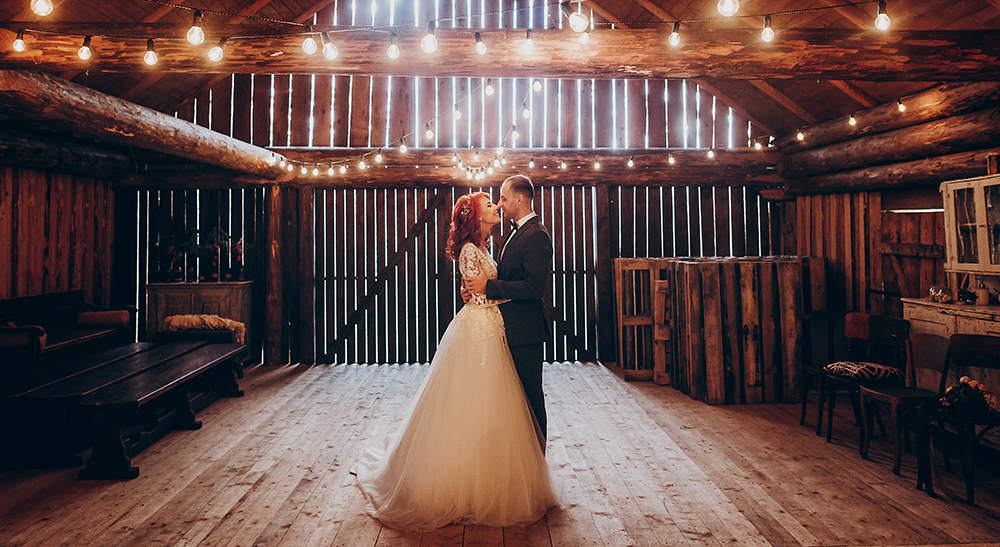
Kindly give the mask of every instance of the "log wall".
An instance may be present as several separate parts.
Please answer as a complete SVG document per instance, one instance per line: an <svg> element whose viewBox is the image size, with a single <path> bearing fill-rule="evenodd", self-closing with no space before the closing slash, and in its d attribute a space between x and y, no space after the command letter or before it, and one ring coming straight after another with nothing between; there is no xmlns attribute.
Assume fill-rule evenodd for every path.
<svg viewBox="0 0 1000 547"><path fill-rule="evenodd" d="M110 181L5 165L0 167L0 250L0 298L27 296L48 292L83 290L86 301L98 304L108 304L111 300L113 229L111 225L115 204Z"/></svg>

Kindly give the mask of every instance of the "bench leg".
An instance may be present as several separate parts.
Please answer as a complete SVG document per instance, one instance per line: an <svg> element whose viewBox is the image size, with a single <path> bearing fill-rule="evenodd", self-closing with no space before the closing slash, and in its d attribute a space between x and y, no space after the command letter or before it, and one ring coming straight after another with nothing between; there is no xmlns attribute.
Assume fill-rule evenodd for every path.
<svg viewBox="0 0 1000 547"><path fill-rule="evenodd" d="M225 367L221 368L220 383L222 394L228 397L242 397L245 393L240 389L236 378L242 377L242 368L239 359L232 361L232 366L228 368Z"/></svg>
<svg viewBox="0 0 1000 547"><path fill-rule="evenodd" d="M132 465L121 436L121 428L117 423L109 422L102 422L98 428L92 455L88 461L86 467L79 473L78 478L82 480L100 479L105 480L130 480L139 476L139 468Z"/></svg>
<svg viewBox="0 0 1000 547"><path fill-rule="evenodd" d="M202 428L202 423L196 419L195 415L191 408L188 394L186 389L180 389L175 397L173 423L174 429L191 430L196 430Z"/></svg>

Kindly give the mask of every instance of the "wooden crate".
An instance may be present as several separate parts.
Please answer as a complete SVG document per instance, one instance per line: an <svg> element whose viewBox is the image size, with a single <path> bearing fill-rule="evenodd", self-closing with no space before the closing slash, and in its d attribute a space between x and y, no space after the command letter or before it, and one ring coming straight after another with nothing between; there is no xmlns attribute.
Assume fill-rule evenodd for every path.
<svg viewBox="0 0 1000 547"><path fill-rule="evenodd" d="M661 384L670 384L694 398L713 404L776 402L794 402L798 400L804 349L803 320L811 312L827 309L827 298L824 261L820 258L791 256L728 258L616 259L616 290L618 298L619 358L628 378L651 378Z"/></svg>

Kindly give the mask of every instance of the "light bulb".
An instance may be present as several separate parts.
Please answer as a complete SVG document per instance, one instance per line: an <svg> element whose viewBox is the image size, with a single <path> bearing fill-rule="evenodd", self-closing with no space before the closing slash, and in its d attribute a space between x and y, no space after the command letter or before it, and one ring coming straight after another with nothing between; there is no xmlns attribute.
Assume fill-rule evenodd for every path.
<svg viewBox="0 0 1000 547"><path fill-rule="evenodd" d="M399 147L399 152L402 154L406 154L408 150L408 148L404 141L403 143L402 140Z"/></svg>
<svg viewBox="0 0 1000 547"><path fill-rule="evenodd" d="M505 150L503 146L499 146L496 150L496 155L498 156L502 156Z"/></svg>
<svg viewBox="0 0 1000 547"><path fill-rule="evenodd" d="M186 36L189 43L196 46L201 45L205 40L205 34L201 26L203 19L202 13L199 11L195 11L192 25L188 31Z"/></svg>
<svg viewBox="0 0 1000 547"><path fill-rule="evenodd" d="M775 33L771 25L771 15L766 15L764 19L764 25L761 34L761 39L765 42L772 42L775 36Z"/></svg>
<svg viewBox="0 0 1000 547"><path fill-rule="evenodd" d="M854 115L853 114L849 117L848 122L848 124L851 126L856 126L857 122L857 121Z"/></svg>
<svg viewBox="0 0 1000 547"><path fill-rule="evenodd" d="M458 153L453 153L452 160L453 163L460 164L460 159L457 154Z"/></svg>
<svg viewBox="0 0 1000 547"><path fill-rule="evenodd" d="M311 34L307 34L302 43L302 48L303 52L307 55L312 55L318 51L318 46L315 39ZM311 32L311 27L306 25L306 32Z"/></svg>
<svg viewBox="0 0 1000 547"><path fill-rule="evenodd" d="M380 150L376 153L375 158L375 162L380 164L383 163L384 159L380 148Z"/></svg>
<svg viewBox="0 0 1000 547"><path fill-rule="evenodd" d="M471 180L473 179L473 174L471 170L470 170L466 172L466 179Z"/></svg>
<svg viewBox="0 0 1000 547"><path fill-rule="evenodd" d="M601 167L601 165L599 161L595 160L593 164L593 168L598 171Z"/></svg>
<svg viewBox="0 0 1000 547"><path fill-rule="evenodd" d="M528 167L533 169L535 167L535 163L533 158L532 158L529 160Z"/></svg>
<svg viewBox="0 0 1000 547"><path fill-rule="evenodd" d="M717 9L720 15L726 17L730 17L734 16L738 12L739 6L738 0L720 0L717 4Z"/></svg>
<svg viewBox="0 0 1000 547"><path fill-rule="evenodd" d="M346 165L341 165L339 168L339 172L340 174L344 174L347 172L347 168Z"/></svg>
<svg viewBox="0 0 1000 547"><path fill-rule="evenodd" d="M486 171L487 173L492 175L494 171L494 167L491 165L492 166L488 166Z"/></svg>
<svg viewBox="0 0 1000 547"><path fill-rule="evenodd" d="M758 141L757 140L754 144L754 149L757 150L761 150L762 148L762 144Z"/></svg>
<svg viewBox="0 0 1000 547"><path fill-rule="evenodd" d="M535 79L532 84L532 87L533 91L538 92L542 91L543 85L541 81L537 79Z"/></svg>
<svg viewBox="0 0 1000 547"><path fill-rule="evenodd" d="M492 162L492 163L494 167L499 168L501 165L501 161L498 159L494 158Z"/></svg>
<svg viewBox="0 0 1000 547"><path fill-rule="evenodd" d="M434 21L429 21L427 33L421 40L421 47L424 52L429 53L433 53L437 50L438 44L437 40L434 34L435 30L435 25Z"/></svg>
<svg viewBox="0 0 1000 547"><path fill-rule="evenodd" d="M390 44L387 49L386 54L390 59L395 60L400 57L400 49L398 45L398 40L397 35L393 33L390 39Z"/></svg>
<svg viewBox="0 0 1000 547"><path fill-rule="evenodd" d="M35 14L43 17L51 14L54 8L54 3L50 0L32 0L30 4L31 9Z"/></svg>
<svg viewBox="0 0 1000 547"><path fill-rule="evenodd" d="M337 58L339 54L339 50L329 39L328 33L322 33L321 36L323 42L323 46L322 50L324 58L328 60L333 60Z"/></svg>
<svg viewBox="0 0 1000 547"><path fill-rule="evenodd" d="M567 169L567 163L566 165L565 161L561 161L560 164L559 168L563 170Z"/></svg>
<svg viewBox="0 0 1000 547"><path fill-rule="evenodd" d="M214 62L218 62L222 60L224 55L224 47L226 43L226 38L222 38L217 45L212 47L208 52L208 57L210 61Z"/></svg>
<svg viewBox="0 0 1000 547"><path fill-rule="evenodd" d="M569 15L569 22L571 29L575 32L582 32L590 26L589 18L580 11L575 11Z"/></svg>
<svg viewBox="0 0 1000 547"><path fill-rule="evenodd" d="M358 168L361 170L365 170L367 167L367 163L363 160L365 159L361 159L358 164Z"/></svg>
<svg viewBox="0 0 1000 547"><path fill-rule="evenodd" d="M328 168L327 173L328 176L333 176L335 171L333 166L332 165Z"/></svg>
<svg viewBox="0 0 1000 547"><path fill-rule="evenodd" d="M712 159L715 157L715 153L713 149L712 151L711 149L707 151L707 155L708 159Z"/></svg>
<svg viewBox="0 0 1000 547"><path fill-rule="evenodd" d="M17 52L24 52L26 49L26 45L23 38L24 36L24 31L20 29L17 33L16 37L12 44L12 49Z"/></svg>
<svg viewBox="0 0 1000 547"><path fill-rule="evenodd" d="M286 167L287 162L286 161L283 157L279 162L279 166L282 168Z"/></svg>
<svg viewBox="0 0 1000 547"><path fill-rule="evenodd" d="M275 165L277 161L277 157L272 153L266 160L266 163L270 166L271 166Z"/></svg>
<svg viewBox="0 0 1000 547"><path fill-rule="evenodd" d="M516 125L514 125L510 134L512 141L516 141L519 137L519 133L517 130Z"/></svg>
<svg viewBox="0 0 1000 547"><path fill-rule="evenodd" d="M495 92L495 89L491 81L491 79L487 79L487 82L484 91L487 96L493 96Z"/></svg>
<svg viewBox="0 0 1000 547"><path fill-rule="evenodd" d="M312 170L312 174L313 176L317 176L319 174L319 170L318 167L314 167Z"/></svg>
<svg viewBox="0 0 1000 547"><path fill-rule="evenodd" d="M482 40L480 32L476 32L474 36L475 36L475 52L481 56L486 54L487 48L486 44Z"/></svg>
<svg viewBox="0 0 1000 547"><path fill-rule="evenodd" d="M531 111L525 106L522 111L522 116L525 120L530 119L531 115Z"/></svg>
<svg viewBox="0 0 1000 547"><path fill-rule="evenodd" d="M886 0L880 0L878 4L877 15L875 19L875 26L877 30L885 31L889 29L891 22L891 20L887 13L886 4Z"/></svg>
<svg viewBox="0 0 1000 547"><path fill-rule="evenodd" d="M454 107L453 112L453 116L455 120L460 120L462 116L461 112L457 104L455 104Z"/></svg>
<svg viewBox="0 0 1000 547"><path fill-rule="evenodd" d="M902 101L900 98L898 101L897 99L897 108L899 112L905 112L906 110L906 106Z"/></svg>
<svg viewBox="0 0 1000 547"><path fill-rule="evenodd" d="M502 165L506 165L508 162L506 157L502 158L501 157L501 161L500 159Z"/></svg>
<svg viewBox="0 0 1000 547"><path fill-rule="evenodd" d="M672 47L678 47L681 41L679 31L680 25L680 21L675 21L672 28L671 34L669 35L668 42Z"/></svg>
<svg viewBox="0 0 1000 547"><path fill-rule="evenodd" d="M800 141L803 141L805 137L804 133L801 131L797 131L796 135L796 139Z"/></svg>
<svg viewBox="0 0 1000 547"><path fill-rule="evenodd" d="M300 167L300 173L304 175L305 174L307 173L307 169L304 165Z"/></svg>
<svg viewBox="0 0 1000 547"><path fill-rule="evenodd" d="M429 121L425 126L425 133L424 135L426 140L432 140L434 136L434 133L430 126Z"/></svg>
<svg viewBox="0 0 1000 547"><path fill-rule="evenodd" d="M634 161L633 157L630 157L627 162L627 166L630 168L634 167Z"/></svg>
<svg viewBox="0 0 1000 547"><path fill-rule="evenodd" d="M147 49L144 55L144 61L147 65L152 66L158 63L158 57L155 51L154 44L153 40L151 38L147 40Z"/></svg>
<svg viewBox="0 0 1000 547"><path fill-rule="evenodd" d="M676 159L671 155L669 155L668 158L668 163L669 165L673 165L676 163Z"/></svg>
<svg viewBox="0 0 1000 547"><path fill-rule="evenodd" d="M473 161L475 162L479 162L480 160L480 156L478 151L475 151L473 155Z"/></svg>
<svg viewBox="0 0 1000 547"><path fill-rule="evenodd" d="M294 167L291 163L289 163L286 168L289 172L293 171Z"/></svg>
<svg viewBox="0 0 1000 547"><path fill-rule="evenodd" d="M90 46L91 42L91 36L86 36L81 47L79 48L78 52L78 56L80 59L85 61L90 59L92 56L92 50Z"/></svg>
<svg viewBox="0 0 1000 547"><path fill-rule="evenodd" d="M589 31L584 31L584 32L580 34L580 43L585 44L589 43L590 38L590 34Z"/></svg>

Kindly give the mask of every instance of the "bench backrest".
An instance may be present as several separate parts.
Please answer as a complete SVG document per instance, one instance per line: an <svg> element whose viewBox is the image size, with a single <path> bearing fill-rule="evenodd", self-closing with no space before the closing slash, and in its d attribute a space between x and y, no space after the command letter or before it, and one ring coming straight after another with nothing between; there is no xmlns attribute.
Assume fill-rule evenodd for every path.
<svg viewBox="0 0 1000 547"><path fill-rule="evenodd" d="M47 293L30 296L5 299L0 299L0 322L10 321L19 324L37 324L50 328L75 323L76 315L85 308L83 292L79 290L61 292Z"/></svg>

